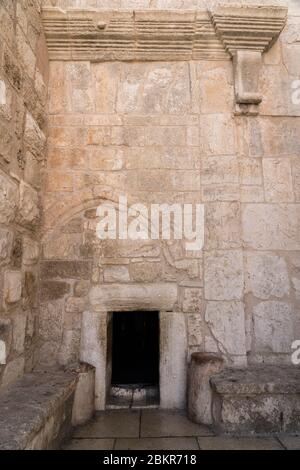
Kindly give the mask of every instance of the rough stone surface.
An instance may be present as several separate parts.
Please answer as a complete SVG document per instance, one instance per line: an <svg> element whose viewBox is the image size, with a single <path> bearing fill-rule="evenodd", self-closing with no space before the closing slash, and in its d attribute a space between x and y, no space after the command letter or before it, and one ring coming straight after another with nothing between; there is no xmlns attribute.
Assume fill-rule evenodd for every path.
<svg viewBox="0 0 300 470"><path fill-rule="evenodd" d="M299 397L299 368L291 366L267 366L251 367L246 369L228 369L213 377L211 382L216 394L213 405L215 425L219 430L231 433L247 434L264 433L299 432L299 412L300 408Z"/></svg>
<svg viewBox="0 0 300 470"><path fill-rule="evenodd" d="M104 0L63 0L2 2L0 9L0 182L0 337L5 363L0 366L0 386L40 364L55 366L77 361L83 353L96 365L96 401L103 409L110 373L109 341L110 311L160 310L161 323L166 327L160 346L161 365L162 377L161 395L164 406L182 407L184 402L185 373L191 353L200 351L221 354L227 365L245 366L249 363L290 363L291 345L300 335L299 309L300 289L299 270L300 134L299 115L299 21L293 5L279 40L277 36L284 25L286 10L269 7L278 0L261 0L261 8L244 6L228 0L223 7L217 7L215 0ZM117 205L120 194L126 195L129 205L142 202L149 210L151 204L205 204L204 247L188 252L185 240L99 240L96 233L98 204ZM63 11L75 6L78 10L72 27L76 28L77 40L60 26L65 24ZM262 26L272 21L272 46L269 51L271 37L258 35L254 19L259 15ZM84 333L86 312L90 312L97 333ZM225 27L236 14L240 20L234 23L234 45ZM44 13L44 24L41 18L41 4L62 9ZM103 18L108 21L104 31L94 26ZM119 26L126 45L120 49ZM90 43L85 37L83 24L89 30ZM143 229L149 222L149 217L143 215ZM247 47L243 43L247 26ZM54 423L48 422L46 435Z"/></svg>
<svg viewBox="0 0 300 470"><path fill-rule="evenodd" d="M294 340L296 340L293 324L292 309L289 303L273 301L266 301L255 306L253 312L254 325L255 345L257 350L261 352L265 351L270 351L276 353L289 353L291 350L291 346Z"/></svg>
<svg viewBox="0 0 300 470"><path fill-rule="evenodd" d="M9 387L0 392L0 398L3 408L1 415L1 431L0 446L1 450L37 450L58 448L61 442L70 432L72 407L76 382L76 374L68 372L41 372L33 374L28 374Z"/></svg>
<svg viewBox="0 0 300 470"><path fill-rule="evenodd" d="M76 426L84 424L91 419L94 413L95 405L95 370L89 366L85 365L82 366L78 376L78 380L75 393L72 414L72 425Z"/></svg>
<svg viewBox="0 0 300 470"><path fill-rule="evenodd" d="M205 320L207 324L209 335L219 352L234 360L234 356L245 356L246 352L245 329L245 321L244 308L241 302L234 301L226 302L211 301L207 303L205 315Z"/></svg>
<svg viewBox="0 0 300 470"><path fill-rule="evenodd" d="M4 294L5 302L8 304L13 304L21 300L22 292L22 276L21 272L17 271L7 271L5 274L4 290Z"/></svg>
<svg viewBox="0 0 300 470"><path fill-rule="evenodd" d="M188 375L188 413L189 419L199 424L205 424L209 425L213 424L212 408L213 396L212 390L210 384L210 377L222 370L223 366L223 360L221 356L210 354L193 353L191 359Z"/></svg>
<svg viewBox="0 0 300 470"><path fill-rule="evenodd" d="M38 316L38 287L37 264L40 258L40 233L39 229L41 202L41 169L46 158L46 103L49 65L41 14L41 2L26 2L1 2L0 9L0 146L0 326L4 318L10 322L10 334L0 332L1 341L5 343L1 347L2 354L0 372L0 388L15 381L26 371L30 371L36 365L38 340L37 331L37 322L29 320ZM25 321L31 322L30 330L32 334L26 334L27 326Z"/></svg>
<svg viewBox="0 0 300 470"><path fill-rule="evenodd" d="M204 291L206 300L241 300L243 293L244 280L243 271L243 257L241 251L217 251L213 252L207 252L205 255L205 287Z"/></svg>

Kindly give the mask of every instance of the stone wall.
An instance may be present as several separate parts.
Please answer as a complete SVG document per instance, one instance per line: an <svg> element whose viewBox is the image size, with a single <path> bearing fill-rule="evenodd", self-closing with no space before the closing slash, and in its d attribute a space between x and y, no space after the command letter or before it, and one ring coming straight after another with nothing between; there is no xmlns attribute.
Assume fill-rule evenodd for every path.
<svg viewBox="0 0 300 470"><path fill-rule="evenodd" d="M290 362L292 341L300 338L299 284L300 280L300 204L299 196L300 106L292 101L294 81L299 79L299 33L300 17L295 13L290 15L280 39L264 57L260 83L263 99L258 116L236 116L234 102L233 69L231 60L214 60L136 63L112 62L102 63L52 61L50 68L49 118L49 141L43 200L44 216L40 338L40 362L49 364L74 362L80 357L81 313L106 310L100 299L106 291L120 293L129 287L134 299L134 289L171 283L178 293L172 311L184 320L189 354L194 351L219 352L225 357L227 364L236 366L259 362L282 363ZM194 202L206 204L205 247L200 253L188 253L180 241L166 242L99 241L96 236L96 209L102 200L117 203L119 194L126 194L129 202L153 203ZM104 2L72 2L72 6L103 6ZM155 2L130 2L131 8L153 6ZM99 342L106 334L105 327L99 334ZM58 2L62 6L70 6L70 2ZM165 8L171 8L168 2L162 2ZM100 300L95 304L95 291ZM118 294L116 305L123 296Z"/></svg>
<svg viewBox="0 0 300 470"><path fill-rule="evenodd" d="M38 302L38 265L40 246L39 226L40 222L40 170L45 157L47 84L48 76L47 51L41 21L41 1L19 1L3 0L0 6L0 194L0 385L4 386L14 381L26 371L31 371L35 363L35 349L37 337Z"/></svg>
<svg viewBox="0 0 300 470"><path fill-rule="evenodd" d="M44 7L55 6L62 8L93 8L107 10L112 9L133 10L131 9L142 10L146 9L157 10L185 10L189 9L194 10L198 8L201 9L209 8L217 3L228 4L239 3L235 0L214 0L43 0ZM292 9L296 9L300 8L298 0L244 0L240 3L246 4L283 5L287 5Z"/></svg>
<svg viewBox="0 0 300 470"><path fill-rule="evenodd" d="M247 352L252 360L281 360L289 355L292 341L299 336L298 285L299 215L297 174L299 146L299 107L294 107L286 94L298 72L292 33L297 17L292 17L280 42L266 55L261 82L265 94L260 117L233 117L232 67L230 61L181 63L126 64L51 63L49 112L50 116L48 165L45 190L45 224L50 233L44 246L43 277L46 281L43 290L42 326L43 356L49 361L49 351L63 355L63 361L77 358L79 351L80 329L80 314L90 307L88 293L91 285L110 283L141 283L170 281L178 284L179 294L176 309L186 315L190 350L220 351L236 364L245 364ZM96 237L95 208L102 198L116 201L121 191L135 202L204 202L206 206L206 239L204 251L192 257L185 253L180 241L161 246L157 243L99 242ZM59 229L53 228L59 219L59 225L66 219Z"/></svg>

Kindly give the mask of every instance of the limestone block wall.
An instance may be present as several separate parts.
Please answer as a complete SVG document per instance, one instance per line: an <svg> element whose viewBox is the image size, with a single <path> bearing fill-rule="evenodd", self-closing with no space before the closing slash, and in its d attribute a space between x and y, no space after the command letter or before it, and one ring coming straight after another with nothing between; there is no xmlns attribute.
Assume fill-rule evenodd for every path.
<svg viewBox="0 0 300 470"><path fill-rule="evenodd" d="M132 292L140 286L172 284L178 294L172 310L184 320L187 343L186 358L193 351L220 352L228 364L237 366L260 362L273 363L290 363L292 341L300 338L300 235L299 165L300 143L300 106L293 98L295 83L299 78L299 39L300 17L294 9L279 40L265 56L259 83L263 98L258 117L235 114L232 63L230 59L169 62L107 62L51 61L50 68L49 101L49 133L47 167L44 173L44 191L43 260L41 264L41 282L40 362L49 364L74 362L80 355L81 320L83 312L96 311L93 292L109 286L117 292L129 285ZM126 194L130 203L196 202L205 204L205 246L201 252L188 253L181 241L161 242L99 241L96 236L96 209L102 200L117 203L119 194ZM99 2L72 2L72 6L112 8ZM131 8L155 7L155 2L130 2ZM177 7L177 2L161 2L165 8ZM53 2L68 8L71 2ZM99 342L106 334L104 330L99 331ZM178 7L188 8L183 1Z"/></svg>
<svg viewBox="0 0 300 470"><path fill-rule="evenodd" d="M26 371L31 371L35 363L35 349L37 336L38 304L38 265L40 249L39 223L41 209L39 195L41 185L40 172L45 156L46 128L46 117L45 108L47 97L48 65L47 60L47 51L41 21L41 1L17 1L3 0L0 5L0 187L0 386L4 386L14 381Z"/></svg>
<svg viewBox="0 0 300 470"><path fill-rule="evenodd" d="M201 9L209 8L217 3L228 4L238 4L236 0L215 0L43 0L44 7L55 6L62 8L93 8L107 10L112 9L133 10L131 9L141 10L145 9L158 10L185 10L189 9L194 10L198 8ZM298 0L244 0L240 3L246 4L283 5L287 5L291 8L299 8L299 4Z"/></svg>

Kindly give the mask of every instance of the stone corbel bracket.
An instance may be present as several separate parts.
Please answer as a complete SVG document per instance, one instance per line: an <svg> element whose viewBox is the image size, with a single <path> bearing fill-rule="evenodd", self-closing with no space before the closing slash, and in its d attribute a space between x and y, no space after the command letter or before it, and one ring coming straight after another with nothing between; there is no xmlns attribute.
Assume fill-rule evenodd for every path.
<svg viewBox="0 0 300 470"><path fill-rule="evenodd" d="M258 107L263 98L259 91L259 78L262 61L262 54L272 47L278 38L285 25L287 17L287 8L275 6L249 6L235 5L225 6L219 5L215 10L211 12L211 18L217 34L227 51L233 59L235 86L236 114L258 114L259 109Z"/></svg>

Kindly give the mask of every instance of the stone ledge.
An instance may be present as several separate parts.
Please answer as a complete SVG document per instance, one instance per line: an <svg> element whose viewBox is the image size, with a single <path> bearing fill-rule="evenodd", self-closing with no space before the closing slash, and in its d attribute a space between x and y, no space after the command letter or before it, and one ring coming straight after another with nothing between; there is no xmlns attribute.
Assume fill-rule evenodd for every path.
<svg viewBox="0 0 300 470"><path fill-rule="evenodd" d="M244 395L275 394L300 394L300 368L293 366L280 366L264 365L262 366L253 366L246 369L226 369L222 372L211 379L211 383L216 392L225 395Z"/></svg>
<svg viewBox="0 0 300 470"><path fill-rule="evenodd" d="M289 366L279 366L265 365L236 370L228 369L219 374L212 377L210 382L213 390L213 418L215 430L220 433L244 435L282 433L298 433L300 429L300 368Z"/></svg>
<svg viewBox="0 0 300 470"><path fill-rule="evenodd" d="M72 407L77 380L77 374L69 371L40 371L26 375L15 383L0 392L0 450L50 449L58 447L71 428Z"/></svg>
<svg viewBox="0 0 300 470"><path fill-rule="evenodd" d="M207 11L195 11L191 10L183 11L151 11L110 11L80 10L69 9L65 11L58 8L43 8L43 19L50 60L77 60L108 61L117 60L122 61L173 60L224 59L229 58L222 43L215 33L214 27Z"/></svg>

